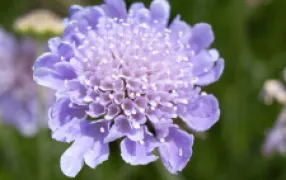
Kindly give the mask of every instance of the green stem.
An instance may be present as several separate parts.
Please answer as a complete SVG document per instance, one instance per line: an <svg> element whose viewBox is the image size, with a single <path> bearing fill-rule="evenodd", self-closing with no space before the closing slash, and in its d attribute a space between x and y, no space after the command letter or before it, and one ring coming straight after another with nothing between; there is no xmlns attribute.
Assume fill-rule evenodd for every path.
<svg viewBox="0 0 286 180"><path fill-rule="evenodd" d="M46 129L44 130L40 130L37 137L37 141L38 161L38 165L39 169L38 179L41 180L47 180L51 179L49 177L50 173L49 164L51 145L48 131ZM38 111L38 124L39 128L44 125L46 125L47 117L47 113L46 109L47 109L44 95L43 90L40 86L37 90L38 106L39 104Z"/></svg>
<svg viewBox="0 0 286 180"><path fill-rule="evenodd" d="M50 147L51 145L48 131L46 129L44 130L40 129L37 138L37 142L38 162L38 180L49 180L50 172L49 166L49 162L51 151L50 153L51 148ZM45 94L42 87L38 86L37 89L38 112L38 118L37 120L39 128L47 126L47 110L46 101L44 96ZM44 47L43 49L45 43L41 41L38 41L37 50L37 51L40 55L43 51L44 53Z"/></svg>

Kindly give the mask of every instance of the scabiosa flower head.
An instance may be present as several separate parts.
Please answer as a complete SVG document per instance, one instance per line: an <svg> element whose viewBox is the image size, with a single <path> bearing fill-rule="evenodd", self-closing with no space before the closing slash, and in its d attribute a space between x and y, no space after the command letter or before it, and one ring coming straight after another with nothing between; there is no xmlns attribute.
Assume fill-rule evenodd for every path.
<svg viewBox="0 0 286 180"><path fill-rule="evenodd" d="M108 159L109 151L108 143L123 137L120 147L123 160L132 165L144 165L159 159L153 152L157 149L165 167L172 173L176 174L184 168L192 155L193 136L180 128L179 121L185 122L192 131L205 131L218 121L220 113L217 100L214 96L201 92L201 87L208 85L218 80L223 70L224 63L216 49L208 49L214 39L211 26L205 23L199 23L192 27L180 20L179 16L169 24L170 7L167 0L154 0L148 10L143 3L133 3L127 12L124 0L106 0L103 5L84 8L79 6L72 6L70 10L70 17L65 21L66 25L62 38L54 38L49 41L50 51L39 57L34 66L34 79L40 84L56 90L57 100L49 114L50 118L49 125L56 140L74 143L61 157L61 169L68 176L74 177L80 170L84 163L93 168Z"/></svg>
<svg viewBox="0 0 286 180"><path fill-rule="evenodd" d="M32 67L34 60L36 56L36 51L35 42L30 39L24 39L19 42L10 35L4 31L5 30L0 29L0 96L0 118L6 123L14 126L24 135L29 136L34 135L37 131L40 124L38 120L37 113L36 86L33 80Z"/></svg>

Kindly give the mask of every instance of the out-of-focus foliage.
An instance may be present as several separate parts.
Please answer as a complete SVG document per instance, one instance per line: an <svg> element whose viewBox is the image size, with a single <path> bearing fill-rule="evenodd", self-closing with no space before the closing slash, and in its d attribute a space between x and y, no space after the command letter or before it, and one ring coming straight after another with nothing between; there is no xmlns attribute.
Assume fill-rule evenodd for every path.
<svg viewBox="0 0 286 180"><path fill-rule="evenodd" d="M221 120L206 135L204 139L197 137L192 158L185 170L177 176L172 176L165 170L160 162L144 166L134 167L124 164L117 149L118 145L111 146L112 150L110 160L101 165L97 169L93 170L86 167L75 179L81 180L103 180L108 179L117 180L150 179L183 180L187 179L202 180L250 180L254 179L267 180L286 180L286 158L278 155L266 159L261 152L266 130L272 126L281 108L277 103L271 106L264 105L259 96L265 80L272 78L279 79L282 71L286 65L286 0L242 0L170 0L172 7L172 15L181 14L182 19L192 24L201 21L205 21L212 24L216 37L215 46L226 60L226 65L224 74L219 82L206 89L215 94L219 99L221 108ZM0 125L0 180L7 180L58 180L67 179L61 172L59 166L60 155L69 146L52 140L48 131L41 132L37 137L30 139L21 138L16 131L9 129L5 125ZM0 4L0 22L6 29L11 30L15 19L33 9L40 8L47 8L61 15L65 15L68 11L66 3L71 4L72 0L12 0L6 1L2 0ZM84 0L83 4L99 4L101 0ZM125 0L130 4L134 0ZM149 4L150 0L144 2Z"/></svg>

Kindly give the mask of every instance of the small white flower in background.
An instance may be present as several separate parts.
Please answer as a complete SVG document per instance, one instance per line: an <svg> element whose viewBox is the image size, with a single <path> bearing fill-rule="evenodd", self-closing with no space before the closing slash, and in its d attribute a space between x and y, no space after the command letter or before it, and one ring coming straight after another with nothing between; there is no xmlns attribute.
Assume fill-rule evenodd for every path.
<svg viewBox="0 0 286 180"><path fill-rule="evenodd" d="M54 13L51 11L44 9L39 9L31 12L17 19L14 26L16 30L22 33L33 33L39 35L43 35L49 33L55 35L61 34L62 33L64 29L63 20Z"/></svg>
<svg viewBox="0 0 286 180"><path fill-rule="evenodd" d="M264 84L264 101L266 104L270 104L274 101L272 100L277 100L278 102L282 104L286 104L286 90L282 82L281 82L277 80L267 80Z"/></svg>

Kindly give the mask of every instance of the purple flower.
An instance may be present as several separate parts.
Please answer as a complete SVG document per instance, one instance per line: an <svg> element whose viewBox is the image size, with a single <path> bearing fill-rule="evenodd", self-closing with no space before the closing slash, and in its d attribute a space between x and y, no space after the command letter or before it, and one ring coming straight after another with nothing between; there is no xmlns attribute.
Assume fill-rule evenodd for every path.
<svg viewBox="0 0 286 180"><path fill-rule="evenodd" d="M105 0L105 4L85 8L78 6L71 6L70 15L65 21L66 25L63 36L54 38L49 41L50 51L39 57L34 66L34 78L38 84L49 87L57 91L57 101L50 110L49 116L50 120L49 125L56 140L67 142L73 142L72 146L64 153L61 159L61 169L67 176L74 177L81 169L84 163L93 168L108 159L109 151L107 143L123 138L121 142L121 157L128 163L135 165L144 165L159 159L153 152L157 149L165 167L173 174L183 170L191 156L194 137L178 126L184 121L192 131L206 131L218 121L220 113L218 102L215 97L201 91L201 87L206 86L218 80L223 72L224 62L216 49L208 49L215 38L211 26L205 23L199 23L192 27L180 20L179 16L169 24L170 6L167 0L154 0L148 10L143 3L133 3L127 12L124 0Z"/></svg>
<svg viewBox="0 0 286 180"><path fill-rule="evenodd" d="M280 114L278 119L274 126L274 127L271 128L267 134L264 145L263 146L263 151L265 156L270 156L274 154L275 153L285 154L286 152L286 130L285 126L286 116L286 111L285 106Z"/></svg>
<svg viewBox="0 0 286 180"><path fill-rule="evenodd" d="M38 104L36 96L36 85L33 80L32 68L31 68L34 62L34 58L36 57L36 51L35 42L29 39L24 39L19 42L10 35L4 31L5 30L0 29L0 70L0 118L7 124L15 126L23 135L27 136L31 136L35 134L38 130L40 125L45 124L39 120L37 111Z"/></svg>

